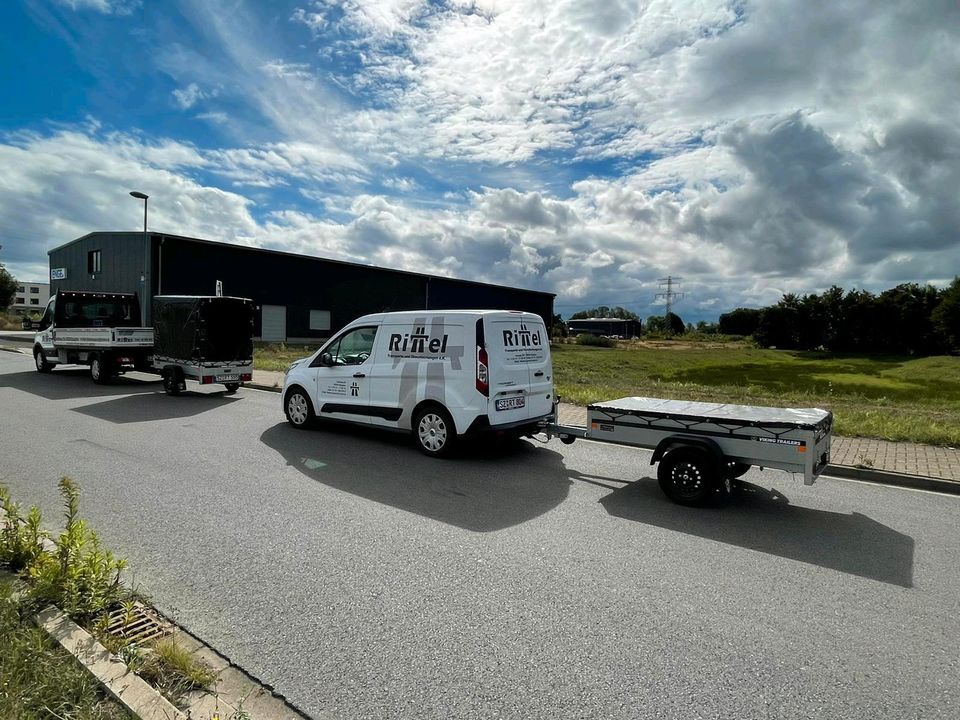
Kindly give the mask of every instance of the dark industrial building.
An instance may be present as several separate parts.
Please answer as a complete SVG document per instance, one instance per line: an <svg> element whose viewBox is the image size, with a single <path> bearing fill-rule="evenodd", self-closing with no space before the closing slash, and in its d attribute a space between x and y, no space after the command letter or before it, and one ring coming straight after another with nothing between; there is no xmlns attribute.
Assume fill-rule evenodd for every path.
<svg viewBox="0 0 960 720"><path fill-rule="evenodd" d="M641 333L641 321L635 320L612 318L588 318L567 321L568 332L572 335L589 334L600 336L627 338L639 337Z"/></svg>
<svg viewBox="0 0 960 720"><path fill-rule="evenodd" d="M553 311L553 294L415 273L153 232L93 232L49 251L51 295L58 290L136 292L142 298L157 295L214 295L217 281L222 282L223 294L253 299L255 306L255 336L268 341L308 341L327 337L357 317L372 312L429 309L520 309L540 315L549 327ZM152 323L147 302L147 324Z"/></svg>

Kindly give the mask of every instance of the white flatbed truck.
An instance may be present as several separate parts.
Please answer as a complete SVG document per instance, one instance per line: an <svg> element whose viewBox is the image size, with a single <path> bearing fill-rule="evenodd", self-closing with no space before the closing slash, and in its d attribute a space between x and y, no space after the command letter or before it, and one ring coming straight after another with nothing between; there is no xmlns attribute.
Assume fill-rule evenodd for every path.
<svg viewBox="0 0 960 720"><path fill-rule="evenodd" d="M833 413L816 408L796 409L737 405L638 397L626 397L587 406L587 427L563 426L550 421L543 425L543 432L568 444L579 438L638 447L653 450L650 464L658 463L658 480L661 488L671 500L684 505L702 505L730 493L733 480L742 475L752 466L778 469L803 475L804 484L811 486L829 462Z"/></svg>
<svg viewBox="0 0 960 720"><path fill-rule="evenodd" d="M84 364L90 366L91 378L97 383L106 383L115 375L129 369L148 369L154 342L154 330L150 327L139 327L140 311L136 294L58 291L50 300L35 336L33 353L37 371L48 372L57 364Z"/></svg>

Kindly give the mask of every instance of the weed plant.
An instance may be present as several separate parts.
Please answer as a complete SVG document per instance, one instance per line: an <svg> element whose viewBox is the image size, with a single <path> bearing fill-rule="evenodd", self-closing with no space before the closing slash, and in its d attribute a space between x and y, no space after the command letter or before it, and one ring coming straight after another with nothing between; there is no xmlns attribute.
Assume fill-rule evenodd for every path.
<svg viewBox="0 0 960 720"><path fill-rule="evenodd" d="M6 563L12 571L19 572L35 563L43 551L42 541L50 536L41 527L42 519L40 511L36 506L32 507L26 517L22 517L19 504L13 502L6 488L0 485L0 505L6 513L0 532L0 562Z"/></svg>

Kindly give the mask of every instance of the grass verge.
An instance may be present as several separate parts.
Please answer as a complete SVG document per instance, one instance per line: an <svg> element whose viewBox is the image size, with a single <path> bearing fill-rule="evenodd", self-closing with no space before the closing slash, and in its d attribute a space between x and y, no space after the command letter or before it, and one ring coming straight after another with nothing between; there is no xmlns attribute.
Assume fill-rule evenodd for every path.
<svg viewBox="0 0 960 720"><path fill-rule="evenodd" d="M621 344L613 350L564 344L552 347L556 390L564 401L581 404L633 395L743 404L826 408L834 412L836 434L952 446L960 446L960 357L930 357L924 358L851 356L758 349L742 345L700 347L694 343L663 343L655 347Z"/></svg>
<svg viewBox="0 0 960 720"><path fill-rule="evenodd" d="M129 716L123 707L110 700L102 691L97 681L65 651L50 640L44 632L30 623L29 619L36 609L36 605L15 593L15 580L0 580L0 717L9 720L49 720L53 718L69 718L73 720L128 720Z"/></svg>
<svg viewBox="0 0 960 720"><path fill-rule="evenodd" d="M282 343L270 343L256 342L254 349L254 369L272 371L286 371L290 364L295 360L307 357L318 349L321 345L289 345Z"/></svg>

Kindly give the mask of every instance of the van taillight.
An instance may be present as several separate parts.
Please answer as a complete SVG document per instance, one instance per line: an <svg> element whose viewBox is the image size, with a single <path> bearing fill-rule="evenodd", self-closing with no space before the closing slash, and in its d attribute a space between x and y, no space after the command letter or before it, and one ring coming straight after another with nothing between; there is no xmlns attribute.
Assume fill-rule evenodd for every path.
<svg viewBox="0 0 960 720"><path fill-rule="evenodd" d="M488 357L487 351L481 347L477 347L476 366L476 389L485 396L489 397Z"/></svg>

